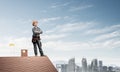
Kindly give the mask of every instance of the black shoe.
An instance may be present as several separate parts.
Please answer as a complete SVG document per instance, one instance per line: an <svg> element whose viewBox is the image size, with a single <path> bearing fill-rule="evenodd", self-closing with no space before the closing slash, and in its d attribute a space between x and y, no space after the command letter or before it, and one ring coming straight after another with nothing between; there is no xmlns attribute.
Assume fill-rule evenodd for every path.
<svg viewBox="0 0 120 72"><path fill-rule="evenodd" d="M44 56L46 55L42 55L40 56Z"/></svg>

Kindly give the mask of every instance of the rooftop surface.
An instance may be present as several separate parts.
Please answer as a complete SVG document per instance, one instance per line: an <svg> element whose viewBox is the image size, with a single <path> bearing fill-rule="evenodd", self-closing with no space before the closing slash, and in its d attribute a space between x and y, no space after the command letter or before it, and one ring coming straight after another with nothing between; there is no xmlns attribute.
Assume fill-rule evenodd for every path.
<svg viewBox="0 0 120 72"><path fill-rule="evenodd" d="M43 57L38 56L36 57L0 57L0 72L57 72L56 68L54 66L47 56L41 56Z"/></svg>

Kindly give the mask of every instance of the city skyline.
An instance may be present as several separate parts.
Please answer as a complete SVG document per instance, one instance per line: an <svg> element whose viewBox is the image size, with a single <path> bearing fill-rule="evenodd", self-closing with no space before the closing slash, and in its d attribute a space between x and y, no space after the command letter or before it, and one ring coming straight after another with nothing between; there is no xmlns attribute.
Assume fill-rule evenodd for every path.
<svg viewBox="0 0 120 72"><path fill-rule="evenodd" d="M82 58L81 61L81 65L77 65L75 59L76 58L72 58L70 59L69 59L67 63L58 63L55 65L58 71L59 72L119 72L120 71L120 67L118 66L112 66L114 65L107 66L103 64L105 63L101 60L97 59L92 59L90 64L89 65L86 58Z"/></svg>
<svg viewBox="0 0 120 72"><path fill-rule="evenodd" d="M112 64L120 66L120 55L119 57L120 51L120 14L119 16L120 11L119 6L120 8L120 0L23 0L17 1L19 0L0 0L0 11L1 9L0 16L0 56L20 56L20 53L21 49L28 49L28 55L30 56L34 56L32 42L31 44L32 30L32 21L37 19L39 23L39 27L43 30L43 34L41 36L42 41L43 45L43 49L45 53L52 61L65 60L65 61L71 57L75 57L77 62L79 63L79 59L83 58L87 58L88 60L89 61L93 59L100 59L104 61L106 66L107 65Z"/></svg>

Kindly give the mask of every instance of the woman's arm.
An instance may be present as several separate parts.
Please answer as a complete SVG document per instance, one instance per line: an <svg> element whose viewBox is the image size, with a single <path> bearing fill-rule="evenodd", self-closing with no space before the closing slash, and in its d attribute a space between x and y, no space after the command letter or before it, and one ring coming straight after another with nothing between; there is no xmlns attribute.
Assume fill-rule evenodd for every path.
<svg viewBox="0 0 120 72"><path fill-rule="evenodd" d="M39 28L37 29L33 28L33 30L32 28L33 34L37 35L35 34L42 34L44 32Z"/></svg>

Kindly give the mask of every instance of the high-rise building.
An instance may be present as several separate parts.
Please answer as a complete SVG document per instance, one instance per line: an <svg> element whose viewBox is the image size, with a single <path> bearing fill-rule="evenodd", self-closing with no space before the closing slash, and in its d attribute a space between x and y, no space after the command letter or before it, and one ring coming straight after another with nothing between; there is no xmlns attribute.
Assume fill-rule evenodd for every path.
<svg viewBox="0 0 120 72"><path fill-rule="evenodd" d="M98 72L98 63L97 59L93 59L92 63L91 64L92 72Z"/></svg>
<svg viewBox="0 0 120 72"><path fill-rule="evenodd" d="M113 67L111 66L108 67L108 72L113 72Z"/></svg>
<svg viewBox="0 0 120 72"><path fill-rule="evenodd" d="M90 66L89 64L87 68L88 72L92 72L92 69L91 64Z"/></svg>
<svg viewBox="0 0 120 72"><path fill-rule="evenodd" d="M91 64L87 64L87 62L86 58L82 58L82 62L81 60L82 64L82 66L79 66L75 64L75 58L73 58L69 60L68 63L69 64L56 64L56 69L57 67L58 72L120 72L120 67L114 67L110 66L106 67L108 66L103 66L103 62L100 60L98 61L97 59L93 59L91 62Z"/></svg>
<svg viewBox="0 0 120 72"><path fill-rule="evenodd" d="M73 58L69 60L67 68L67 72L75 72L75 65L76 67L75 62L75 58Z"/></svg>
<svg viewBox="0 0 120 72"><path fill-rule="evenodd" d="M103 66L103 72L107 72L107 66Z"/></svg>
<svg viewBox="0 0 120 72"><path fill-rule="evenodd" d="M83 58L82 61L82 72L87 72L87 62L86 58Z"/></svg>
<svg viewBox="0 0 120 72"><path fill-rule="evenodd" d="M98 69L99 67L99 72L102 72L103 68L103 62L101 61L99 61L99 65Z"/></svg>
<svg viewBox="0 0 120 72"><path fill-rule="evenodd" d="M61 72L67 72L67 66L69 65L65 64L62 64L61 67Z"/></svg>
<svg viewBox="0 0 120 72"><path fill-rule="evenodd" d="M76 72L82 72L82 70L80 66L76 66Z"/></svg>

